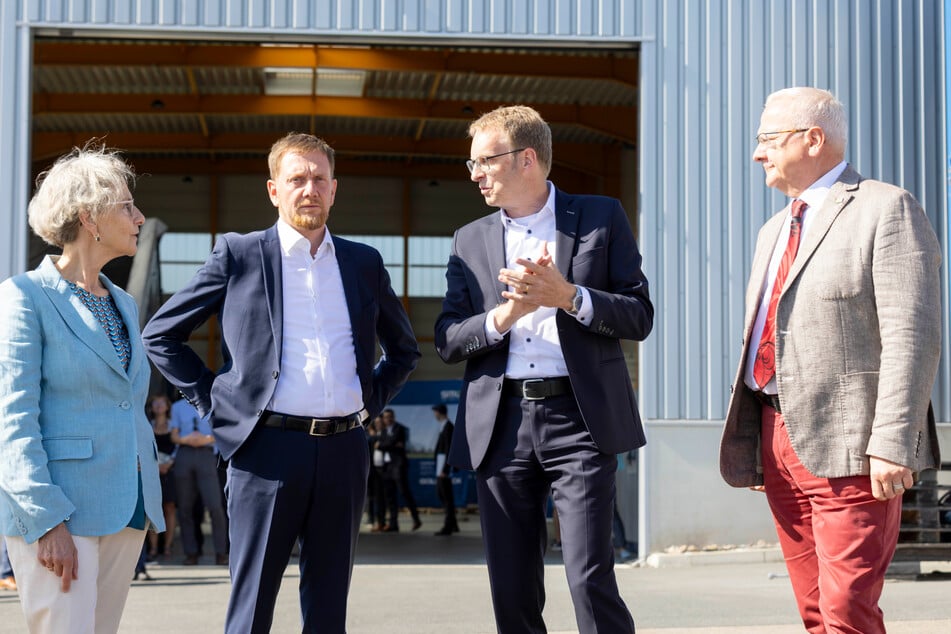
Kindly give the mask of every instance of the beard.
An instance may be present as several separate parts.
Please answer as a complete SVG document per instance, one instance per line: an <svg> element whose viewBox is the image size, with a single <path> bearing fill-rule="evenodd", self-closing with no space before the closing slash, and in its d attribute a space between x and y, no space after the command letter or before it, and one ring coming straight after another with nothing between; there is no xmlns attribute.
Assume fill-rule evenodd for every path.
<svg viewBox="0 0 951 634"><path fill-rule="evenodd" d="M291 214L290 224L296 228L304 230L316 230L323 227L326 219L324 215L307 215L296 213Z"/></svg>

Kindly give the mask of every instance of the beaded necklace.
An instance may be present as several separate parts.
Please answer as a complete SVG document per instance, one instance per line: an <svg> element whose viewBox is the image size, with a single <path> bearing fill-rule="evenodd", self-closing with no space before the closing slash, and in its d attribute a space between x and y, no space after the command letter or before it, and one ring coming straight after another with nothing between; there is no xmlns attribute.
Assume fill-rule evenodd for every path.
<svg viewBox="0 0 951 634"><path fill-rule="evenodd" d="M70 289L92 313L103 328L109 338L124 369L128 370L131 353L131 346L128 332L110 293L103 297L99 297L80 287L73 282L67 282Z"/></svg>

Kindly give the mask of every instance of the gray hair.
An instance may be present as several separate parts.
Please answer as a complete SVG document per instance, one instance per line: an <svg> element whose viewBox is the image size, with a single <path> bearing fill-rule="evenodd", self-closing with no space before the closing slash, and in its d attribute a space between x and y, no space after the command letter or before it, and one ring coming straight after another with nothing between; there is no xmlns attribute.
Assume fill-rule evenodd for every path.
<svg viewBox="0 0 951 634"><path fill-rule="evenodd" d="M500 130L506 133L516 148L533 148L547 177L552 166L552 138L551 129L538 112L531 107L520 105L513 106L503 106L481 116L470 124L468 131L469 137L474 137L476 133L487 129Z"/></svg>
<svg viewBox="0 0 951 634"><path fill-rule="evenodd" d="M838 150L844 158L847 143L848 129L848 120L844 106L832 93L826 90L812 87L793 87L774 92L767 97L765 108L779 101L789 120L789 125L794 128L820 127L824 131L826 140L832 148Z"/></svg>
<svg viewBox="0 0 951 634"><path fill-rule="evenodd" d="M135 175L131 167L119 157L117 151L90 143L81 149L77 147L67 154L59 158L50 169L40 174L37 180L37 189L28 206L28 222L34 232L46 242L54 246L61 247L76 240L79 234L81 214L88 213L91 221L96 222L102 212L121 201L126 187L131 191L135 182Z"/></svg>

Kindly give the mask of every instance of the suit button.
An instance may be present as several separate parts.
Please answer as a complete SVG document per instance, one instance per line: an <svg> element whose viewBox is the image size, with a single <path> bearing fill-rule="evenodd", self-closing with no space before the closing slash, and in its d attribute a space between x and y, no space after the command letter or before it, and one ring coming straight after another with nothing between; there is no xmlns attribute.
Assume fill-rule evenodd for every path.
<svg viewBox="0 0 951 634"><path fill-rule="evenodd" d="M276 379L279 377L279 371L276 370L272 372L272 376L275 380Z"/></svg>
<svg viewBox="0 0 951 634"><path fill-rule="evenodd" d="M256 415L260 417L263 413L263 410L258 410L256 413Z"/></svg>

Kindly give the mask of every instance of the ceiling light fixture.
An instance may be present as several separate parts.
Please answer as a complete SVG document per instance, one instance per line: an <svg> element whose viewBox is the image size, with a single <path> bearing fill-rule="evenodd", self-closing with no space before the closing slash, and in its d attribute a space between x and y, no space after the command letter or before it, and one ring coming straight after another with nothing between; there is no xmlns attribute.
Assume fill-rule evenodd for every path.
<svg viewBox="0 0 951 634"><path fill-rule="evenodd" d="M287 68L269 67L263 69L264 77L265 94L270 95L292 96L311 95L313 90L315 69L305 68ZM357 97L362 96L367 75L366 71L358 70L318 68L316 72L316 96L327 96Z"/></svg>

